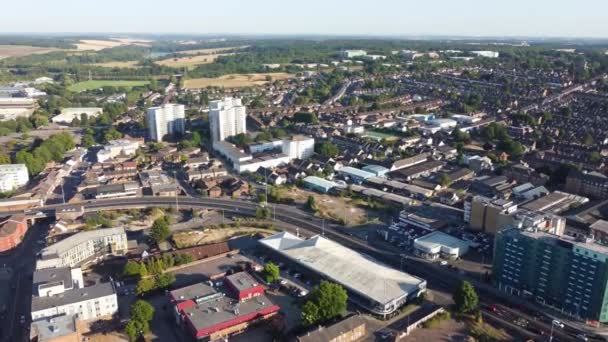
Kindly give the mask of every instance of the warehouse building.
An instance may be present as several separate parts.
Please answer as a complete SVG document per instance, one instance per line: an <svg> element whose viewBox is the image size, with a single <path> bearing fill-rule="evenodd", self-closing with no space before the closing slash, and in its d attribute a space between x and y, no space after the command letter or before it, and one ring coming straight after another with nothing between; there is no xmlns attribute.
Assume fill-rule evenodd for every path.
<svg viewBox="0 0 608 342"><path fill-rule="evenodd" d="M319 177L313 176L308 176L303 179L304 186L311 190L323 193L327 193L336 186L336 183L329 181Z"/></svg>
<svg viewBox="0 0 608 342"><path fill-rule="evenodd" d="M375 314L384 316L393 313L409 301L417 297L426 290L426 281L408 274L389 267L369 257L361 254L321 236L315 236L305 240L287 232L282 232L261 240L260 244L265 248L285 259L289 262L296 264L328 280L341 285L348 291L350 300Z"/></svg>

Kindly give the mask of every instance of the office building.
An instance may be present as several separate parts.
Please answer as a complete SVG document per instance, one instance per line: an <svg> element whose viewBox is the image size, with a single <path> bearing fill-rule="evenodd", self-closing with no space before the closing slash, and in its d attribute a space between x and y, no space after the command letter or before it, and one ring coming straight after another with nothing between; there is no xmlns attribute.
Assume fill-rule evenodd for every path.
<svg viewBox="0 0 608 342"><path fill-rule="evenodd" d="M28 170L25 164L5 164L0 166L0 192L7 192L12 191L18 188L27 184L29 180Z"/></svg>
<svg viewBox="0 0 608 342"><path fill-rule="evenodd" d="M233 136L243 133L246 133L246 107L242 104L241 99L228 97L223 100L217 100L209 102L209 117L211 132L212 142L223 141L227 138Z"/></svg>
<svg viewBox="0 0 608 342"><path fill-rule="evenodd" d="M323 278L341 285L349 292L349 300L376 314L385 316L392 313L409 301L417 297L426 290L426 281L390 267L330 240L318 235L305 240L287 232L282 232L259 241L261 245L287 262L291 263L315 273Z"/></svg>
<svg viewBox="0 0 608 342"><path fill-rule="evenodd" d="M502 199L493 200L482 196L474 196L474 197L467 199L464 204L464 221L469 223L469 229L494 234L505 226L512 223L512 219L511 215L517 210L517 205L510 201Z"/></svg>
<svg viewBox="0 0 608 342"><path fill-rule="evenodd" d="M103 258L108 255L124 255L127 250L127 238L124 228L107 228L80 232L43 249L41 253L41 258L37 262L36 269L52 268L57 267L71 267L80 266Z"/></svg>
<svg viewBox="0 0 608 342"><path fill-rule="evenodd" d="M166 104L156 107L152 107L147 110L146 116L149 129L149 136L152 141L162 141L167 136L179 135L185 133L185 109L184 105L176 104Z"/></svg>
<svg viewBox="0 0 608 342"><path fill-rule="evenodd" d="M573 317L605 323L608 319L608 247L603 246L590 239L584 238L577 239L567 236L560 236L538 231L524 231L514 228L508 228L497 233L493 261L493 282L497 288L509 294L525 297L542 305L549 306Z"/></svg>

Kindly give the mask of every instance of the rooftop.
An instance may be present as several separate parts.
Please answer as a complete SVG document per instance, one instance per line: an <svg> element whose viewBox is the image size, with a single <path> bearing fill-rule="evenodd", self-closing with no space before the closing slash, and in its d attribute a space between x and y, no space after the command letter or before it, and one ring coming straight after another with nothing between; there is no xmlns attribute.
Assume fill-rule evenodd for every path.
<svg viewBox="0 0 608 342"><path fill-rule="evenodd" d="M71 269L68 267L62 267L60 268L50 268L46 269L36 270L33 275L33 282L34 286L36 286L48 283L53 283L62 282L66 287L71 288L72 286L72 280Z"/></svg>
<svg viewBox="0 0 608 342"><path fill-rule="evenodd" d="M340 336L345 333L351 331L360 326L366 324L365 320L358 315L354 315L334 324L330 326L324 327L319 327L318 329L308 333L305 335L298 338L298 342L309 342L328 341L332 341Z"/></svg>
<svg viewBox="0 0 608 342"><path fill-rule="evenodd" d="M318 235L306 240L301 239L287 232L283 232L261 240L260 243L272 249L330 279L363 296L382 304L390 303L395 300L403 298L425 286L424 280L389 267L372 258L359 253Z"/></svg>
<svg viewBox="0 0 608 342"><path fill-rule="evenodd" d="M96 285L83 288L75 289L50 296L40 297L34 296L32 299L31 307L32 312L38 311L70 304L81 302L87 300L109 296L115 294L114 286L110 283L101 283Z"/></svg>
<svg viewBox="0 0 608 342"><path fill-rule="evenodd" d="M32 332L36 334L39 342L58 339L63 336L74 334L77 330L75 315L65 315L51 318L47 318L32 322L31 327Z"/></svg>
<svg viewBox="0 0 608 342"><path fill-rule="evenodd" d="M207 335L217 330L224 329L242 322L252 320L257 314L263 315L278 311L281 309L274 304L264 295L260 295L252 299L241 302L228 297L221 297L211 301L188 307L183 309L184 317L191 322L198 334Z"/></svg>
<svg viewBox="0 0 608 342"><path fill-rule="evenodd" d="M245 272L240 272L230 275L226 276L226 280L229 281L232 286L239 291L243 291L259 286L260 284L254 280L252 276Z"/></svg>
<svg viewBox="0 0 608 342"><path fill-rule="evenodd" d="M427 247L429 249L436 249L434 248L445 246L445 247L462 249L463 250L469 247L469 243L466 241L457 238L448 234L444 233L440 231L435 231L431 233L416 239L415 242L420 245Z"/></svg>
<svg viewBox="0 0 608 342"><path fill-rule="evenodd" d="M126 233L123 227L118 227L116 228L111 228L99 229L88 231L80 232L56 243L49 246L43 249L42 254L43 257L47 255L59 255L76 246L91 240L101 239L107 236L117 235Z"/></svg>

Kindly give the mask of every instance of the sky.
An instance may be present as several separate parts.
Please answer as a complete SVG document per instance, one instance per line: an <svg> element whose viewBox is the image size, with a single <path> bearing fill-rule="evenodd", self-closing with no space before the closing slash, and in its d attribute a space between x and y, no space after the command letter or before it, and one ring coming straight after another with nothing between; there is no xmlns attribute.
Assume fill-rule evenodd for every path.
<svg viewBox="0 0 608 342"><path fill-rule="evenodd" d="M608 0L415 0L216 0L34 0L22 1L0 0L6 3L0 12L0 33L38 32L43 33L72 33L89 32L112 33L185 33L208 34L289 34L418 36L427 35L450 36L485 36L575 37L608 38Z"/></svg>

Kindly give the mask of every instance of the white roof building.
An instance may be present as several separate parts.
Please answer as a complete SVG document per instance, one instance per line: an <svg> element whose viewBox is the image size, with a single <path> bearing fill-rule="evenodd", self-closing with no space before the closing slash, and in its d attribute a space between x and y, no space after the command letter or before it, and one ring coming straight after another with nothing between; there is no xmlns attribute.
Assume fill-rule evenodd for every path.
<svg viewBox="0 0 608 342"><path fill-rule="evenodd" d="M76 118L81 119L82 114L85 114L89 118L99 116L103 112L103 108L93 107L76 107L74 108L63 108L60 114L52 118L51 121L54 123L58 123L69 124Z"/></svg>
<svg viewBox="0 0 608 342"><path fill-rule="evenodd" d="M385 265L376 260L345 247L335 242L318 235L305 240L287 232L283 232L260 240L261 244L285 257L291 261L312 271L331 281L340 284L351 293L350 299L374 313L384 315L392 313L409 300L416 297L426 289L426 281Z"/></svg>
<svg viewBox="0 0 608 342"><path fill-rule="evenodd" d="M108 142L104 147L104 148L97 153L97 158L98 162L102 163L108 160L110 160L120 155L125 156L130 156L134 155L141 144L141 140L121 139L117 139Z"/></svg>
<svg viewBox="0 0 608 342"><path fill-rule="evenodd" d="M5 192L12 191L18 188L27 184L29 180L28 170L25 164L5 164L0 166L0 192Z"/></svg>
<svg viewBox="0 0 608 342"><path fill-rule="evenodd" d="M435 231L431 233L414 240L414 247L417 253L432 259L435 259L440 256L454 259L463 256L468 250L469 246L468 242L439 231Z"/></svg>

